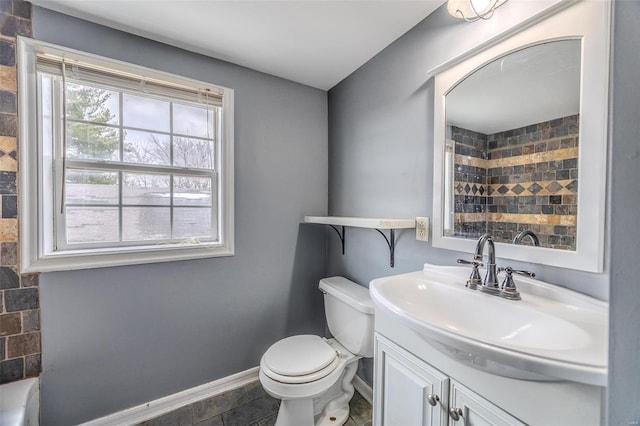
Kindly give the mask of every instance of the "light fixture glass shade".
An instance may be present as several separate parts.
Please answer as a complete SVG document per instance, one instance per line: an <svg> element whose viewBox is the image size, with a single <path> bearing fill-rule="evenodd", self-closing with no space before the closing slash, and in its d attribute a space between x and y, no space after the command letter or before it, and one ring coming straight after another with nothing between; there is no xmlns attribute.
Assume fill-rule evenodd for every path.
<svg viewBox="0 0 640 426"><path fill-rule="evenodd" d="M505 3L508 0L448 0L447 4L447 8L450 15L456 18L463 19L466 21L471 22L481 19L488 19L492 17L495 9Z"/></svg>

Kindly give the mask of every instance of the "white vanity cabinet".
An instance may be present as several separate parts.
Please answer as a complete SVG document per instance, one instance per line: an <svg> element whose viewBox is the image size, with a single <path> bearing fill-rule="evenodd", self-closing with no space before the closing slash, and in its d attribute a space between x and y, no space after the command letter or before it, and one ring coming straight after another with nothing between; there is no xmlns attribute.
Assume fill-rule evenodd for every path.
<svg viewBox="0 0 640 426"><path fill-rule="evenodd" d="M374 424L378 426L409 425L447 425L447 412L442 408L447 406L449 387L449 380L447 376L387 340L376 335L374 391Z"/></svg>
<svg viewBox="0 0 640 426"><path fill-rule="evenodd" d="M455 425L460 424L478 426L487 426L491 425L500 426L515 426L526 425L517 419L471 390L451 379L449 394L449 425Z"/></svg>
<svg viewBox="0 0 640 426"><path fill-rule="evenodd" d="M604 424L607 371L607 306L605 302L530 278L518 278L518 287L523 300L513 301L468 289L463 285L469 274L468 268L425 264L422 271L375 279L369 285L375 309L374 423L379 426L446 425L453 426L501 425L592 426Z"/></svg>
<svg viewBox="0 0 640 426"><path fill-rule="evenodd" d="M489 425L510 425L515 426L524 424L498 407L419 358L381 336L376 334L375 374L374 383L374 426L391 426L472 425L476 426Z"/></svg>

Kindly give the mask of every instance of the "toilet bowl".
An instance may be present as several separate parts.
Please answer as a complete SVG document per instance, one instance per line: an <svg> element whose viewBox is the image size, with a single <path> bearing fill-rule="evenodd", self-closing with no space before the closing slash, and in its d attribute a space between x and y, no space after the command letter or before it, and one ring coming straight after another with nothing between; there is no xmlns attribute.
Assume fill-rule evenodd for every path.
<svg viewBox="0 0 640 426"><path fill-rule="evenodd" d="M352 383L360 358L373 356L373 304L369 296L368 289L341 277L321 279L319 287L324 294L327 321L334 338L328 339L313 335L300 335L288 337L275 343L266 351L261 360L259 377L264 390L273 397L282 400L275 426L343 425L349 417L349 402L353 395L354 389Z"/></svg>

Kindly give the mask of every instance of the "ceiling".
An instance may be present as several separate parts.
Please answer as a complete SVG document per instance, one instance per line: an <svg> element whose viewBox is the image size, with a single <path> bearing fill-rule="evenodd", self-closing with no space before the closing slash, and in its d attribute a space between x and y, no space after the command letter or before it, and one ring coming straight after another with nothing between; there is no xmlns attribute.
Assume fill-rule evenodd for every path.
<svg viewBox="0 0 640 426"><path fill-rule="evenodd" d="M34 4L168 44L244 66L253 69L324 90L330 89L443 4L446 0L287 0L283 1L259 0L31 0Z"/></svg>

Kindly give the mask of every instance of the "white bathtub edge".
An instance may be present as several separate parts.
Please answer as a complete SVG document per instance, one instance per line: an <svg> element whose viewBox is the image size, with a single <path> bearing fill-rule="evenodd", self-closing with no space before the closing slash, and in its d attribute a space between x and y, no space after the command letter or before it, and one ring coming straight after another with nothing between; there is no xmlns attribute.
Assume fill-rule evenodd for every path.
<svg viewBox="0 0 640 426"><path fill-rule="evenodd" d="M20 426L25 425L34 426L38 426L39 422L39 378L29 378L5 384L0 386L2 396L0 399L0 426Z"/></svg>

